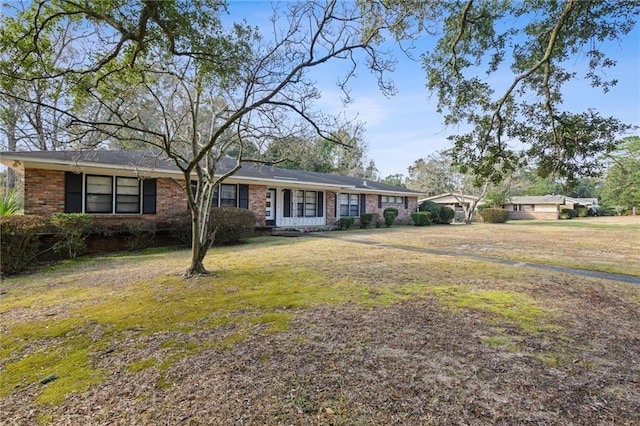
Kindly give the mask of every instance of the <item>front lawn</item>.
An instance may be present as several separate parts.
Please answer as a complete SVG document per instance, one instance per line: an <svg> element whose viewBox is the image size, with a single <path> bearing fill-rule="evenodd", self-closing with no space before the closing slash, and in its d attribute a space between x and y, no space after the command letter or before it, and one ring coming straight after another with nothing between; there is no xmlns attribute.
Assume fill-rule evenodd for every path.
<svg viewBox="0 0 640 426"><path fill-rule="evenodd" d="M457 257L365 245L335 239L261 237L241 246L212 249L204 265L217 274L186 281L178 275L189 264L188 250L79 259L2 281L1 292L0 410L7 424L447 424L636 424L640 422L640 365L636 362L640 347L640 286ZM639 275L634 256L636 224L622 225L623 231L593 222L591 227L530 224L412 227L334 232L335 236L542 261L573 256L574 265ZM543 242L555 235L553 249Z"/></svg>

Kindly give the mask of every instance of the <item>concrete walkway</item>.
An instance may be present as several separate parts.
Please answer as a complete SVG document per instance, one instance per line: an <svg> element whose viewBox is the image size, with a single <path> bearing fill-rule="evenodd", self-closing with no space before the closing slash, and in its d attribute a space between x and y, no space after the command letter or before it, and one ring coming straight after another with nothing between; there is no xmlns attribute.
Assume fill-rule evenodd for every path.
<svg viewBox="0 0 640 426"><path fill-rule="evenodd" d="M328 233L314 233L300 234L303 236L332 239L354 243L384 248L397 249L444 256L462 257L482 261L497 263L512 266L518 266L558 272L589 277L640 285L640 277L628 275L602 272L583 269L566 267L513 260L502 259L472 254L450 251L383 243L344 236L326 232Z"/></svg>

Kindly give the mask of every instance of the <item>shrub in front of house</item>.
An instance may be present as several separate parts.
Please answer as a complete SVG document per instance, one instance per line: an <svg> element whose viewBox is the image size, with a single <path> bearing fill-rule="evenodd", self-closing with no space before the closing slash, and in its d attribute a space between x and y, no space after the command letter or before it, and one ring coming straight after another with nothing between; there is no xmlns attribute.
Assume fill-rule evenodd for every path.
<svg viewBox="0 0 640 426"><path fill-rule="evenodd" d="M93 229L93 217L84 213L54 213L50 220L51 224L56 227L58 240L53 247L54 252L62 255L64 254L71 258L75 258L77 254L86 249L85 241Z"/></svg>
<svg viewBox="0 0 640 426"><path fill-rule="evenodd" d="M345 230L351 228L351 226L353 226L355 222L355 218L351 217L344 217L339 219L336 223L336 226L337 224L339 230Z"/></svg>
<svg viewBox="0 0 640 426"><path fill-rule="evenodd" d="M39 234L47 227L47 221L43 217L34 215L15 215L0 217L0 234L2 237L0 240L0 274L4 275L17 273L23 270L35 259L39 252Z"/></svg>
<svg viewBox="0 0 640 426"><path fill-rule="evenodd" d="M430 213L428 212L412 212L411 214L411 218L415 226L426 226L430 224Z"/></svg>
<svg viewBox="0 0 640 426"><path fill-rule="evenodd" d="M563 215L567 216L568 219L571 219L577 217L578 215L577 211L573 209L566 208L562 208L560 214L561 212L561 218Z"/></svg>
<svg viewBox="0 0 640 426"><path fill-rule="evenodd" d="M256 220L255 214L251 210L235 207L219 207L211 209L210 229L215 230L215 237L214 244L229 244L238 243L243 239L253 236L255 232Z"/></svg>
<svg viewBox="0 0 640 426"><path fill-rule="evenodd" d="M367 229L372 222L373 220L373 214L371 213L364 213L360 215L360 228L365 229Z"/></svg>
<svg viewBox="0 0 640 426"><path fill-rule="evenodd" d="M249 210L235 207L214 207L211 210L208 232L215 232L214 244L217 245L237 243L243 239L253 236L255 232L256 219L254 213ZM180 241L190 247L192 243L191 220L191 215L189 210L169 217L166 225L170 230L172 237Z"/></svg>
<svg viewBox="0 0 640 426"><path fill-rule="evenodd" d="M487 223L505 223L508 218L508 211L503 209L497 208L487 208L483 210L482 215L483 221Z"/></svg>
<svg viewBox="0 0 640 426"><path fill-rule="evenodd" d="M439 223L444 224L450 224L454 218L455 216L455 210L449 207L445 206L441 206L440 214Z"/></svg>
<svg viewBox="0 0 640 426"><path fill-rule="evenodd" d="M579 208L578 210L577 208L577 213L578 217L583 218L588 216L588 209L586 208Z"/></svg>
<svg viewBox="0 0 640 426"><path fill-rule="evenodd" d="M149 220L135 220L124 223L127 231L130 235L127 241L127 247L131 250L140 250L146 248L156 235L157 229L156 222Z"/></svg>
<svg viewBox="0 0 640 426"><path fill-rule="evenodd" d="M423 202L419 205L418 210L428 212L430 213L430 217L431 223L440 223L440 214L443 206L432 201L427 200Z"/></svg>
<svg viewBox="0 0 640 426"><path fill-rule="evenodd" d="M384 222L386 227L390 227L393 223L398 215L398 209L393 207L387 207L383 212Z"/></svg>

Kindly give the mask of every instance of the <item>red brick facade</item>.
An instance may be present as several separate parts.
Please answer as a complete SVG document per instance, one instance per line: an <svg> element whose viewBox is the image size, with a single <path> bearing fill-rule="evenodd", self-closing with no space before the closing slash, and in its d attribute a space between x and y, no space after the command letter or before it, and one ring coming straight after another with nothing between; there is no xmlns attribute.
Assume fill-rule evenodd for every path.
<svg viewBox="0 0 640 426"><path fill-rule="evenodd" d="M64 212L64 200L65 176L63 171L46 170L38 169L26 169L24 180L24 208L25 214L39 215L47 217L55 213Z"/></svg>
<svg viewBox="0 0 640 426"><path fill-rule="evenodd" d="M25 214L31 214L47 216L65 211L65 172L61 171L38 169L26 169L24 182ZM187 211L188 207L184 187L184 183L177 179L165 178L156 178L156 214L107 214L91 215L107 226L118 225L135 220L150 220L159 223L165 222L167 218L177 213ZM409 197L407 203L384 203L379 207L379 196L375 194L366 194L366 209L368 213L378 214L381 219L385 207L396 207L399 213L395 223L406 224L411 223L411 213L415 211L417 206L417 197ZM261 227L266 225L265 211L267 186L249 184L248 188L249 208L256 216L256 226ZM326 191L325 203L326 225L336 225L336 192Z"/></svg>

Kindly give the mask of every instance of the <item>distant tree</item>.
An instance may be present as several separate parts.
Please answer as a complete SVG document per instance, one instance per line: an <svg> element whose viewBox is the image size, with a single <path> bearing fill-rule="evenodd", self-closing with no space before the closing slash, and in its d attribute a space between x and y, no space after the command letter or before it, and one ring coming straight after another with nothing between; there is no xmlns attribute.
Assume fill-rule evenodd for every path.
<svg viewBox="0 0 640 426"><path fill-rule="evenodd" d="M425 158L421 158L415 161L408 169L408 176L405 182L407 188L423 192L429 196L433 196L448 192L452 192L455 188L454 174L457 173L453 166L450 156L444 151L439 151Z"/></svg>
<svg viewBox="0 0 640 426"><path fill-rule="evenodd" d="M405 184L405 176L402 174L393 174L387 176L380 181L383 183L400 187L406 187Z"/></svg>
<svg viewBox="0 0 640 426"><path fill-rule="evenodd" d="M609 206L618 207L622 209L631 209L635 215L640 204L640 136L631 136L623 138L618 148L611 156L612 161L610 166L607 171L602 191L602 204Z"/></svg>

